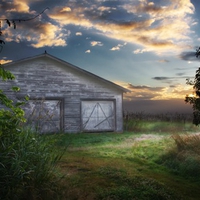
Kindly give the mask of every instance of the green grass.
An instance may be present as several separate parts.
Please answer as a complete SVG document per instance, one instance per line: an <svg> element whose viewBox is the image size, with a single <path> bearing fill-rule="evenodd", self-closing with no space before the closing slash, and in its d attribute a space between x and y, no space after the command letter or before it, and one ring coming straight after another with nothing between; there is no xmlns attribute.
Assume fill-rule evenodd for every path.
<svg viewBox="0 0 200 200"><path fill-rule="evenodd" d="M200 193L200 136L192 133L199 132L199 128L187 123L179 122L153 121L139 120L137 124L134 120L129 120L129 125L134 124L134 129L120 133L90 133L68 134L42 135L35 134L31 132L24 131L17 135L13 134L14 139L9 137L1 141L1 155L0 170L1 174L0 185L0 199L33 199L86 200L130 200L134 199L165 200L169 199L178 200L182 199L191 200L199 199ZM63 149L66 149L63 154Z"/></svg>
<svg viewBox="0 0 200 200"><path fill-rule="evenodd" d="M163 132L184 132L197 131L199 128L194 125L193 124L188 122L186 123L185 123L181 121L162 121L156 120L158 121L152 121L136 119L132 119L124 122L124 130L128 131L141 132L158 132L156 133Z"/></svg>
<svg viewBox="0 0 200 200"><path fill-rule="evenodd" d="M200 181L199 177L193 175L198 172L198 168L197 155L191 158L187 155L178 149L174 138L172 138L172 132L149 132L126 132L122 134L112 133L91 133L69 134L59 135L57 146L59 147L68 146L67 150L59 164L60 170L65 176L62 182L64 188L63 199L114 199L118 200L141 199L178 199L199 199L200 193ZM177 155L187 156L183 160L178 159ZM186 170L181 170L183 166L191 166Z"/></svg>

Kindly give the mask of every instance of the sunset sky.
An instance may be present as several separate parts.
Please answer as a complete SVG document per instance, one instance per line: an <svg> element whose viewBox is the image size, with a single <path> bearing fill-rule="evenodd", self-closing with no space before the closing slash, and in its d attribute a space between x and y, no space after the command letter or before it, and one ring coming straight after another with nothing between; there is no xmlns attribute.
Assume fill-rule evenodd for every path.
<svg viewBox="0 0 200 200"><path fill-rule="evenodd" d="M200 66L199 60L195 56L195 50L200 44L200 5L199 0L105 0L4 0L0 0L0 12L2 35L0 39L5 41L5 44L0 44L1 53L0 54L1 64L14 60L18 60L43 53L45 50L50 54L122 86L129 89L132 92L124 94L125 104L125 108L131 108L132 111L147 111L158 110L162 112L191 108L184 104L184 96L192 92L191 86L186 85L186 78L194 78L195 72ZM38 15L38 14L44 11L41 15L32 20L26 21ZM5 19L9 19L11 23L10 29ZM16 26L15 30L11 20L15 20Z"/></svg>

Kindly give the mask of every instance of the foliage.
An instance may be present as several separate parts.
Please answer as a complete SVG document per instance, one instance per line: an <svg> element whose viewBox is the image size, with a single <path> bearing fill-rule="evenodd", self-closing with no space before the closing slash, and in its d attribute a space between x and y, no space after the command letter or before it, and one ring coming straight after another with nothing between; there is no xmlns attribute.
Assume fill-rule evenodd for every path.
<svg viewBox="0 0 200 200"><path fill-rule="evenodd" d="M194 86L193 87L194 91L194 95L190 96L191 95L186 95L185 100L185 102L191 104L193 108L193 124L198 125L200 124L200 67L197 71L196 69L196 74L194 79L193 81L189 79L186 79L186 84ZM196 51L196 57L198 58L200 54L200 49L199 47Z"/></svg>
<svg viewBox="0 0 200 200"><path fill-rule="evenodd" d="M28 99L27 95L24 100L15 102L5 94L3 90L0 90L0 102L1 106L0 113L0 199L4 200L37 199L60 199L59 195L61 186L58 184L59 177L56 172L56 164L61 158L63 152L61 152L54 148L53 149L55 141L33 132L25 127L25 121L24 112L21 106L25 104ZM16 28L16 21L26 21L33 20L44 12L45 10L31 19L0 19L0 36L2 35L1 24L2 20L5 20L8 25L9 26L13 25L14 29ZM3 81L7 81L15 79L14 75L10 72L0 67L0 77ZM19 87L14 86L10 89L14 92L20 91ZM4 40L0 40L0 52L3 48L1 44L5 44Z"/></svg>
<svg viewBox="0 0 200 200"><path fill-rule="evenodd" d="M192 81L188 79L187 80L187 84L189 85L193 85L194 92L195 94L194 96L186 95L185 100L186 103L188 103L192 104L193 110L193 122L195 125L199 125L200 123L200 67L196 72L196 74L194 80L195 81Z"/></svg>
<svg viewBox="0 0 200 200"><path fill-rule="evenodd" d="M200 46L197 50L196 48L196 53L195 54L197 58L199 57L200 53Z"/></svg>
<svg viewBox="0 0 200 200"><path fill-rule="evenodd" d="M25 101L14 102L0 89L0 103L4 108L0 109L0 199L39 199L37 198L46 199L56 199L58 196L57 192L58 192L60 188L58 182L58 178L55 174L55 168L58 161L61 157L62 153L53 148L54 144L50 139L46 140L46 138L29 130L24 128L24 123L26 120L24 116L24 112L21 106L25 104L29 97L25 97ZM15 77L9 72L0 67L0 76L3 81L13 80ZM11 88L15 92L19 91L18 87L15 86Z"/></svg>
<svg viewBox="0 0 200 200"><path fill-rule="evenodd" d="M1 152L0 157L1 162L0 165L0 189L0 199L35 199L39 198L44 199L55 199L57 196L57 192L60 192L59 183L59 177L55 176L56 170L56 165L58 161L61 157L61 153L57 151L53 148L54 144L54 140L51 140L37 134L32 133L30 130L25 129L20 131L19 133L14 133L8 137L1 138L0 151Z"/></svg>
<svg viewBox="0 0 200 200"><path fill-rule="evenodd" d="M0 90L0 101L1 105L3 105L5 109L1 109L0 112L0 135L1 139L9 137L14 133L16 134L16 133L20 131L20 127L19 129L20 123L21 123L25 122L24 113L20 106L21 106L25 103L24 101L20 101L15 103L5 94L4 94L3 90ZM2 68L0 68L0 77L1 77L3 81L12 80L15 78L13 74L12 76L12 73ZM14 86L13 88L12 86L12 90L16 92L19 91L19 88Z"/></svg>

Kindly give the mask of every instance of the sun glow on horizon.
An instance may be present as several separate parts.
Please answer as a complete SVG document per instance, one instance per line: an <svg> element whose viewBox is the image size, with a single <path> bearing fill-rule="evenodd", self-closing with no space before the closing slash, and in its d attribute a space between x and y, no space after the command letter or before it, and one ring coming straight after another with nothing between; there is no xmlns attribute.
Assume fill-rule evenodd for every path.
<svg viewBox="0 0 200 200"><path fill-rule="evenodd" d="M189 95L187 96L194 97L191 86L176 85L173 87L166 86L160 87L155 87L143 85L134 85L130 83L118 81L113 81L117 84L131 91L124 94L124 99L129 101L136 100L164 100L181 99L185 99L185 97L188 93Z"/></svg>

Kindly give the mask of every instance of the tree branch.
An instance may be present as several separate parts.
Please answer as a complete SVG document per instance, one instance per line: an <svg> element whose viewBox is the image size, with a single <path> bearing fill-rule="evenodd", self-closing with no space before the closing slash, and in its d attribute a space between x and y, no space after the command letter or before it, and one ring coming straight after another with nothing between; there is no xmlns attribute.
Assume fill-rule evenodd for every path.
<svg viewBox="0 0 200 200"><path fill-rule="evenodd" d="M10 21L14 22L13 21L15 22L16 21L22 22L20 21L29 21L34 19L38 17L44 13L47 9L50 9L48 7L43 10L43 11L31 18L26 19L20 18L16 19L18 18L12 18L14 19L10 18L11 19L7 18L0 18L0 20L5 20L8 25L10 26L11 25Z"/></svg>

